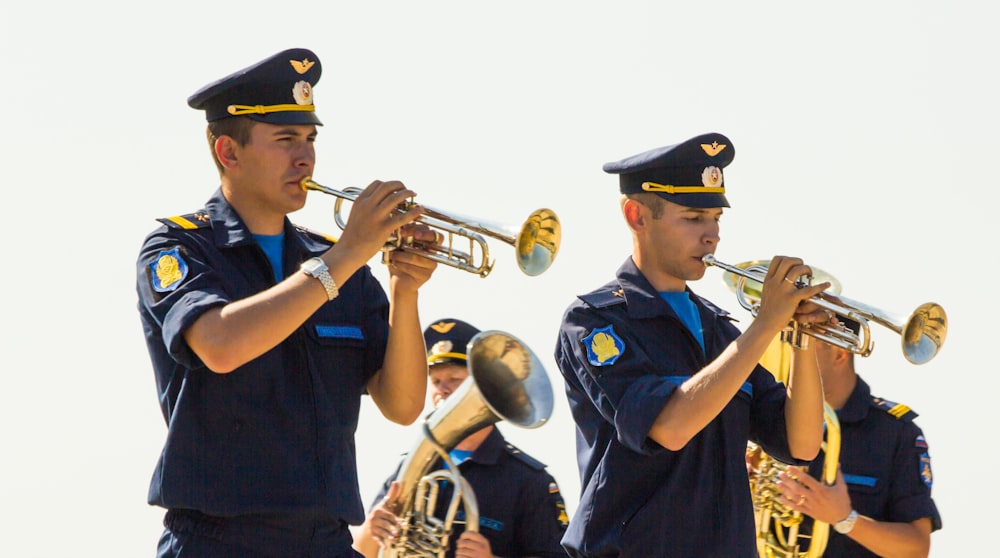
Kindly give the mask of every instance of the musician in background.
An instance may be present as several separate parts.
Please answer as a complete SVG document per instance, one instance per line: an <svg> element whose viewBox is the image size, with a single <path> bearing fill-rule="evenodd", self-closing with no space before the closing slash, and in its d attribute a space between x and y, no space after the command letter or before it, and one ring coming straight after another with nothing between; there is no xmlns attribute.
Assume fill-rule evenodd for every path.
<svg viewBox="0 0 1000 558"><path fill-rule="evenodd" d="M299 181L312 174L316 161L314 142L320 122L314 111L313 88L320 79L321 63L312 51L291 48L204 87L187 100L192 108L205 111L209 144L222 183L201 211L160 219L163 225L146 237L137 260L138 307L168 434L150 485L148 503L167 508L157 556L190 558L355 557L348 524L360 524L365 517L357 482L354 440L362 394L368 393L386 417L400 424L411 424L423 409L426 386L426 359L417 307L417 289L431 277L435 262L399 251L390 255L388 296L366 265L395 230L428 242L437 235L421 224L404 227L420 216L420 209L402 213L393 208L414 194L398 181L372 182L354 202L350 220L338 242L293 226L286 215L303 207L307 198Z"/></svg>
<svg viewBox="0 0 1000 558"><path fill-rule="evenodd" d="M470 485L478 503L480 522L479 533L464 531L464 525L456 521L455 530L449 540L448 557L464 558L515 557L566 557L559 541L566 529L568 517L558 486L543 464L506 441L499 431L491 424L469 435L450 451L450 458ZM436 321L423 331L428 355L431 400L435 407L440 406L469 376L467 365L467 344L480 331L464 321L447 318ZM380 547L390 544L399 531L402 519L395 514L394 501L399 497L400 485L396 481L399 467L396 471L386 480L358 534L355 547L368 558L378 557ZM437 516L442 518L445 505L451 500L453 486L448 484L439 495ZM445 466L440 459L428 472L441 469Z"/></svg>
<svg viewBox="0 0 1000 558"><path fill-rule="evenodd" d="M822 478L823 461L820 457L810 467L810 477L788 469L779 475L778 487L782 492L782 501L792 509L829 524L832 528L824 555L837 558L882 556L889 557L925 557L929 554L931 532L941 528L941 519L931 494L933 476L927 441L914 421L917 414L905 406L871 395L869 385L855 372L853 352L821 342L816 350L827 403L836 410L840 425L840 466L834 486L828 486L818 480ZM838 318L857 335L861 326L853 320Z"/></svg>
<svg viewBox="0 0 1000 558"><path fill-rule="evenodd" d="M733 143L721 134L711 133L604 165L604 171L619 175L622 212L633 238L633 250L610 283L573 301L565 313L555 352L576 426L582 498L562 543L573 557L755 557L755 524L744 457L748 438L789 461L803 464L816 457L822 440L823 396L813 345L803 341L795 351L789 385L780 384L758 362L772 340L793 318L806 323L827 321L830 317L808 300L829 286L827 282L800 289L795 280L812 272L799 258L774 257L765 278L760 312L741 335L726 312L693 293L687 284L706 274L702 256L717 251L723 208L729 207L722 170L734 159ZM796 224L803 215L769 215Z"/></svg>

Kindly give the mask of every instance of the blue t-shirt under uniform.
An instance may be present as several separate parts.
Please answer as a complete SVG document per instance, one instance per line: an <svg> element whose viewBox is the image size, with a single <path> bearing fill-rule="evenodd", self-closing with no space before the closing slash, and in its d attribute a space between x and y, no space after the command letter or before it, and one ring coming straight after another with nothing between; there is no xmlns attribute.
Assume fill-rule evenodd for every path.
<svg viewBox="0 0 1000 558"><path fill-rule="evenodd" d="M268 258L271 264L276 283L280 282L284 279L283 266L283 247L284 233L276 235L264 235L254 234L253 236Z"/></svg>
<svg viewBox="0 0 1000 558"><path fill-rule="evenodd" d="M674 311L688 329L698 341L704 353L705 347L703 331L700 315L697 308L686 291L681 292L659 292L660 297L667 301Z"/></svg>

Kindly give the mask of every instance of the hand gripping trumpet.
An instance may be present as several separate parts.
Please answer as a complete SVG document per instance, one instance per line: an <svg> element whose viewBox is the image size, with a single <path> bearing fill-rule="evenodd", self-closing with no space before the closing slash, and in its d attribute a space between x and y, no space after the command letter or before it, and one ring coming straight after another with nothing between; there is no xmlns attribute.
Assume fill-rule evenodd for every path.
<svg viewBox="0 0 1000 558"><path fill-rule="evenodd" d="M947 332L947 316L942 306L932 302L922 304L906 318L895 317L881 310L839 295L823 292L809 300L816 305L832 312L841 317L853 320L860 324L860 330L858 334L837 325L814 324L798 329L801 333L864 357L870 356L874 346L869 329L869 321L874 321L901 336L901 346L904 357L912 364L923 364L935 357L944 343ZM748 280L762 285L767 269L766 263L756 264L752 262L734 266L719 261L711 254L706 254L701 259L706 266L717 266L739 277L734 288L740 305L756 316L760 304L759 291L746 285Z"/></svg>
<svg viewBox="0 0 1000 558"><path fill-rule="evenodd" d="M490 260L489 249L485 236L499 240L514 247L519 268L528 276L540 275L551 266L557 254L561 240L561 223L553 210L543 208L532 212L520 227L491 224L481 220L454 215L420 204L425 213L415 221L442 233L446 243L439 246L424 244L419 245L395 235L382 247L383 255L393 250L407 251L446 265L485 277L491 272L495 261ZM349 187L342 191L323 186L307 177L301 180L300 187L305 191L314 190L337 197L334 212L335 222L342 231L346 228L346 221L340 213L344 201L353 202L361 192L360 188ZM469 240L469 251L460 251L453 246L459 237ZM400 205L399 210L405 211L419 205L411 200Z"/></svg>

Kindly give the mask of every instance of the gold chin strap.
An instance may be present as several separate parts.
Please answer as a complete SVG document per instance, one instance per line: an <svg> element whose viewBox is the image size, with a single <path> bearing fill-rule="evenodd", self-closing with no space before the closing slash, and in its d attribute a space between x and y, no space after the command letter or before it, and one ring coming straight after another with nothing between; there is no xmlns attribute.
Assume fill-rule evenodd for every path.
<svg viewBox="0 0 1000 558"><path fill-rule="evenodd" d="M281 104L268 106L260 105L229 105L227 108L228 113L234 116L250 114L265 114L279 112L299 111L304 112L315 112L315 107L311 104L307 105L287 104Z"/></svg>
<svg viewBox="0 0 1000 558"><path fill-rule="evenodd" d="M725 194L725 187L687 186L663 185L645 181L642 185L642 190L650 192L663 192L671 194L694 193L714 193Z"/></svg>

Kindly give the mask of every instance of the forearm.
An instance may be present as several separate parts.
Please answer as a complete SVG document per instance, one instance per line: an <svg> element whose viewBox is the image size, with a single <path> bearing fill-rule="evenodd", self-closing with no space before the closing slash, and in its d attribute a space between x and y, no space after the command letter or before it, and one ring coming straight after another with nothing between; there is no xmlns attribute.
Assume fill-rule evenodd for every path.
<svg viewBox="0 0 1000 558"><path fill-rule="evenodd" d="M814 348L806 349L793 349L791 357L791 367L787 387L787 399L785 410L786 428L790 453L794 457L805 460L811 460L817 456L823 440L824 400L822 382L819 372Z"/></svg>
<svg viewBox="0 0 1000 558"><path fill-rule="evenodd" d="M368 384L368 391L385 417L400 424L410 424L418 417L425 404L428 372L426 352L417 309L418 294L415 289L397 292L395 288L391 298L389 317L389 334L383 366Z"/></svg>
<svg viewBox="0 0 1000 558"><path fill-rule="evenodd" d="M329 299L322 282L301 272L295 272L276 285L254 295L205 312L183 334L186 342L208 368L216 373L228 373L277 346L297 329ZM336 284L343 285L365 262L362 253L348 246L336 245L322 255Z"/></svg>
<svg viewBox="0 0 1000 558"><path fill-rule="evenodd" d="M355 534L355 539L352 547L367 558L377 558L380 550L380 544L374 539L370 521L365 521L360 528Z"/></svg>
<svg viewBox="0 0 1000 558"><path fill-rule="evenodd" d="M208 368L217 373L228 373L277 346L308 319L327 299L324 289L318 281L301 273L296 273L279 284L255 295L205 312L184 333L185 341Z"/></svg>
<svg viewBox="0 0 1000 558"><path fill-rule="evenodd" d="M882 522L860 515L854 527L847 535L848 536L874 553L889 558L925 558L929 555L931 526L930 519L925 518L909 523Z"/></svg>
<svg viewBox="0 0 1000 558"><path fill-rule="evenodd" d="M754 321L743 334L727 346L716 359L677 388L659 414L650 431L649 437L668 449L679 450L717 416L739 390L757 364L769 344L780 328L761 321Z"/></svg>

